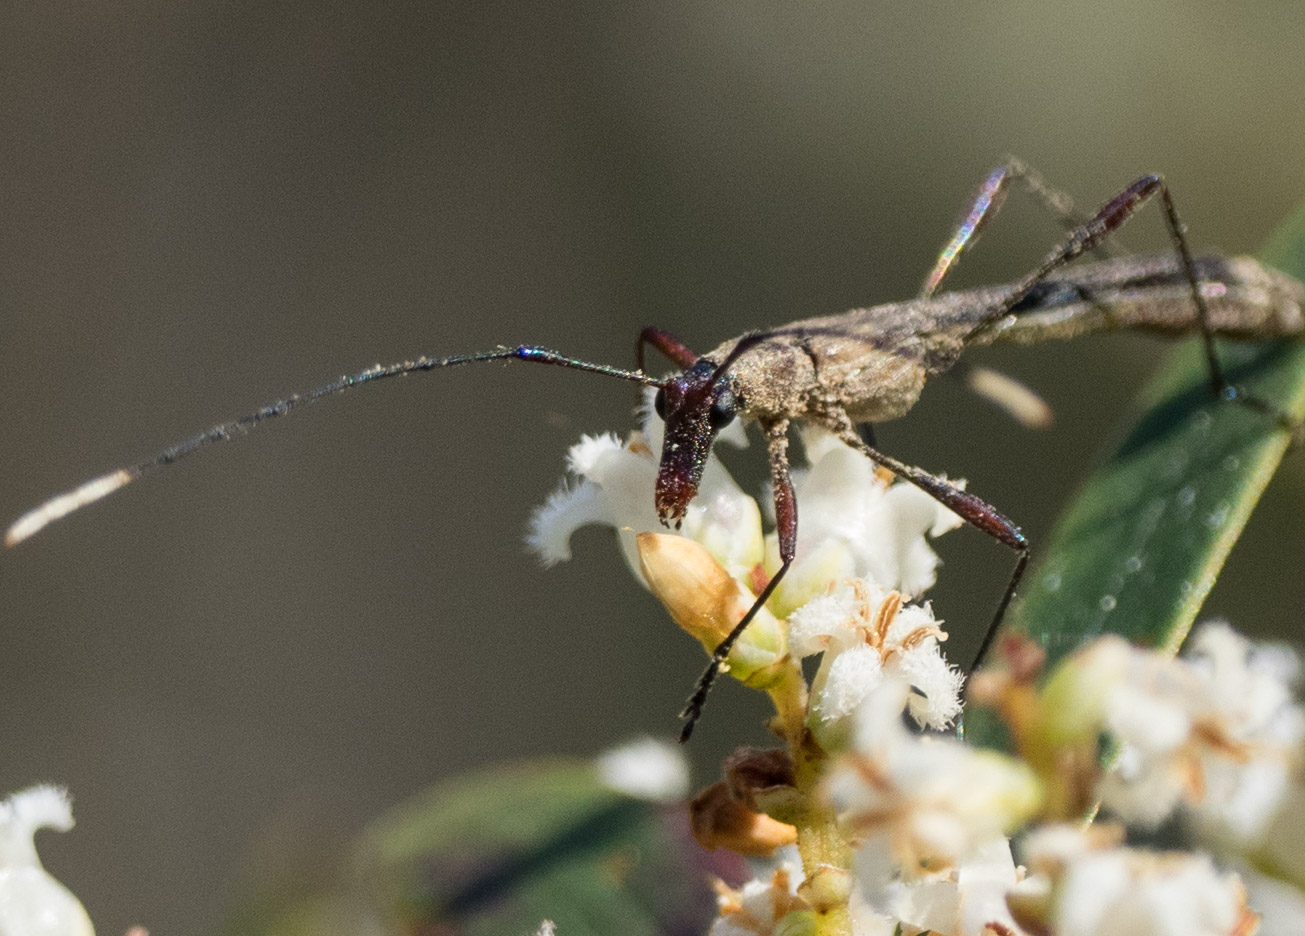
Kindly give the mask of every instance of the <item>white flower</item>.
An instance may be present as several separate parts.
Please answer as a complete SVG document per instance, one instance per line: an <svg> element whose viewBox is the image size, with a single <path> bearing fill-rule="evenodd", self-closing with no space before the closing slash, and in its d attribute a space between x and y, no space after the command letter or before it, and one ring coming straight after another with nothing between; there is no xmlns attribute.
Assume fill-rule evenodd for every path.
<svg viewBox="0 0 1305 936"><path fill-rule="evenodd" d="M800 509L797 559L769 603L780 618L824 591L831 581L851 577L864 578L914 597L933 584L938 558L924 539L957 527L963 521L924 492L907 483L889 484L866 458L823 430L804 428L803 437L811 468L793 472ZM619 530L623 552L632 569L638 570L635 533L664 530L654 508L654 492L663 427L650 406L645 406L643 430L624 443L612 434L584 438L569 451L568 468L573 480L562 484L532 516L526 543L549 565L571 558L569 539L576 529L587 524L606 524ZM761 510L754 499L744 493L714 455L707 460L697 494L689 506L678 532L702 544L732 576L755 589L754 572L763 559L770 575L779 568L777 537L761 538ZM739 421L735 421L717 437L737 445L747 442Z"/></svg>
<svg viewBox="0 0 1305 936"><path fill-rule="evenodd" d="M655 415L646 414L644 432L623 443L613 434L583 437L568 453L568 468L576 481L563 483L531 517L527 542L547 566L570 558L569 537L581 526L596 524L612 526L619 532L622 551L637 576L639 567L634 537L636 533L664 530L653 503L662 425ZM690 503L679 532L702 544L734 577L743 578L762 560L764 547L760 512L755 500L741 490L717 458L710 457L704 470L696 498ZM734 432L722 432L719 438L735 442L747 439L737 427Z"/></svg>
<svg viewBox="0 0 1305 936"><path fill-rule="evenodd" d="M1023 871L1014 864L1009 842L1005 837L998 837L981 845L952 871L937 879L910 884L896 883L889 891L889 904L892 915L909 927L930 931L941 936L993 936L1001 932L1020 933L1006 902L1006 894L1022 880Z"/></svg>
<svg viewBox="0 0 1305 936"><path fill-rule="evenodd" d="M1239 867L1238 872L1246 888L1248 896L1247 902L1260 916L1260 927L1255 936L1300 936L1305 915L1305 892L1282 881L1258 873L1246 867Z"/></svg>
<svg viewBox="0 0 1305 936"><path fill-rule="evenodd" d="M791 865L782 862L774 871L769 881L755 879L736 890L717 883L718 916L709 932L709 936L780 936L782 925L785 933L792 931L792 914L811 915L807 905L797 894L797 886L802 880L800 872Z"/></svg>
<svg viewBox="0 0 1305 936"><path fill-rule="evenodd" d="M39 861L33 838L39 828L51 828L66 832L73 824L70 800L65 791L49 786L37 786L12 795L0 804L0 936L93 936L93 927L85 910L73 894L44 870Z"/></svg>
<svg viewBox="0 0 1305 936"><path fill-rule="evenodd" d="M810 469L794 471L794 483L800 514L794 566L777 589L774 606L781 617L823 591L831 580L860 577L915 598L933 584L939 559L925 540L960 526L964 521L928 494L906 482L890 484L869 459L820 428L803 427L802 438ZM773 571L779 565L777 536L772 533L767 539L767 569Z"/></svg>
<svg viewBox="0 0 1305 936"><path fill-rule="evenodd" d="M1223 623L1207 624L1192 636L1185 658L1171 659L1160 653L1125 647L1120 641L1101 642L1088 653L1111 655L1120 662L1096 670L1114 672L1103 693L1104 727L1121 745L1116 765L1102 780L1100 792L1104 806L1126 821L1154 826L1178 808L1203 835L1229 849L1245 851L1262 840L1281 816L1301 765L1305 713L1292 703L1288 683L1294 677L1295 659L1277 648L1257 649Z"/></svg>
<svg viewBox="0 0 1305 936"><path fill-rule="evenodd" d="M609 788L635 798L658 802L675 802L683 799L689 791L689 767L681 748L674 747L663 741L645 737L608 750L598 757L597 764L601 781Z"/></svg>
<svg viewBox="0 0 1305 936"><path fill-rule="evenodd" d="M894 872L907 881L950 870L1035 811L1041 793L1029 767L993 752L972 748L950 737L913 735L904 728L901 716L909 689L901 680L889 679L867 697L855 714L853 752L841 758L828 775L825 790L839 812L841 826L864 849L857 862L867 893L874 894Z"/></svg>
<svg viewBox="0 0 1305 936"><path fill-rule="evenodd" d="M797 863L783 861L776 864L769 880L758 877L736 890L717 882L719 915L709 931L709 936L812 936L816 931L815 915L798 894L803 877ZM876 911L856 890L852 892L848 906L852 936L901 936L902 931L897 920Z"/></svg>
<svg viewBox="0 0 1305 936"><path fill-rule="evenodd" d="M1188 665L1203 678L1209 697L1208 708L1225 737L1201 749L1203 794L1188 806L1186 817L1204 837L1234 851L1245 851L1279 836L1294 819L1289 850L1297 855L1294 862L1297 870L1305 866L1300 850L1305 792L1300 777L1305 751L1305 711L1291 699L1290 685L1296 680L1299 662L1293 653L1279 646L1255 646L1223 623L1205 624L1194 636L1186 654Z"/></svg>
<svg viewBox="0 0 1305 936"><path fill-rule="evenodd" d="M1055 936L1239 936L1254 932L1254 915L1246 906L1245 891L1236 875L1217 872L1209 856L1197 853L1156 853L1118 847L1108 829L1053 826L1033 831L1025 841L1025 857L1033 875L1011 902L1026 913L1033 911Z"/></svg>
<svg viewBox="0 0 1305 936"><path fill-rule="evenodd" d="M824 730L850 716L871 692L887 678L897 677L912 687L906 708L918 724L937 729L948 727L961 710L960 691L964 676L948 665L941 652L940 641L946 637L928 605L903 605L901 594L858 578L841 582L828 593L812 599L790 615L790 650L801 657L821 652L825 654L812 685L811 710Z"/></svg>
<svg viewBox="0 0 1305 936"><path fill-rule="evenodd" d="M879 913L869 904L858 890L854 890L849 900L849 913L852 924L852 936L903 936L899 921L885 914Z"/></svg>
<svg viewBox="0 0 1305 936"><path fill-rule="evenodd" d="M738 487L714 455L708 459L697 493L675 535L666 535L653 506L663 425L650 406L645 406L643 431L624 443L612 434L584 438L569 452L568 465L573 481L564 484L532 515L528 544L548 564L570 558L569 537L582 524L603 524L616 527L627 562L672 612L675 621L711 651L731 631L778 568L777 552L766 566L760 507ZM803 435L813 468L794 472L800 508L798 560L733 649L729 662L730 674L758 688L770 688L783 680L786 645L783 617L845 577L867 577L867 581L913 594L932 583L938 559L924 539L960 524L958 517L909 484L888 485L869 460L827 433L810 430ZM877 683L877 669L903 676L916 690L909 709L921 724L942 728L958 715L961 676L943 660L938 645L944 635L927 608L907 607L886 617L877 652L857 649L851 636L827 656L818 686L816 726L829 737ZM836 609L826 636L834 640L848 614ZM741 442L746 439L736 421L719 437ZM703 548L705 556L686 548L692 542Z"/></svg>

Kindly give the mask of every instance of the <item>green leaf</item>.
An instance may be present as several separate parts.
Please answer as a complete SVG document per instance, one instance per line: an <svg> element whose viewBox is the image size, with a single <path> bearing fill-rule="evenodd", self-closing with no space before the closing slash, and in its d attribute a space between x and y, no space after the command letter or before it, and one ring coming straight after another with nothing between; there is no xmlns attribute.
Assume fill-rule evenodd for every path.
<svg viewBox="0 0 1305 936"><path fill-rule="evenodd" d="M740 858L702 851L689 832L684 804L659 805L616 792L602 784L592 763L557 759L494 768L444 782L384 816L364 833L341 875L289 900L255 899L229 932L270 936L321 936L369 931L456 936L529 936L548 918L564 936L654 936L706 931L716 912L709 880L713 874L737 882L749 876Z"/></svg>
<svg viewBox="0 0 1305 936"><path fill-rule="evenodd" d="M1123 439L1110 449L1061 518L1045 544L1037 544L1033 563L1002 631L1029 636L1046 650L1048 667L1086 641L1107 632L1121 635L1137 644L1176 651L1190 629L1229 552L1288 447L1289 435L1270 417L1246 407L1213 400L1200 343L1193 340L1181 346L1139 396L1117 437ZM1305 415L1305 340L1255 344L1220 341L1220 356L1230 381L1298 419ZM1276 234L1261 256L1265 263L1305 279L1305 212L1303 208ZM1000 728L989 713L977 711L967 718L966 735L980 744L1000 745Z"/></svg>

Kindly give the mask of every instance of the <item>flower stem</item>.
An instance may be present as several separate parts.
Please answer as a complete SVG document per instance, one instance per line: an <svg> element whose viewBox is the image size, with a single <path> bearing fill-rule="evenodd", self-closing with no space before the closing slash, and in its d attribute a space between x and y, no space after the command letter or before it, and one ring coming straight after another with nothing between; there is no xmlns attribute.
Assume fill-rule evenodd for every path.
<svg viewBox="0 0 1305 936"><path fill-rule="evenodd" d="M805 732L805 722L808 699L807 687L799 664L789 658L777 681L766 689L776 709L776 719L772 728L786 743L796 765Z"/></svg>
<svg viewBox="0 0 1305 936"><path fill-rule="evenodd" d="M835 810L819 802L818 787L827 767L828 755L806 728L807 691L800 669L795 663L790 675L769 691L777 709L778 726L787 743L794 766L794 785L806 807L796 819L797 843L805 878L798 891L815 913L815 936L851 936L852 928L848 902L852 889L852 849L839 827Z"/></svg>

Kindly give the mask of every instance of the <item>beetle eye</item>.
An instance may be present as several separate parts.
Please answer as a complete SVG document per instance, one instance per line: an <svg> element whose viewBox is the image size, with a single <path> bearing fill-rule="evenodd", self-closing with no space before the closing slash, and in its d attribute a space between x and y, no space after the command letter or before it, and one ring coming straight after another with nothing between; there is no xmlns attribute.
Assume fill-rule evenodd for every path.
<svg viewBox="0 0 1305 936"><path fill-rule="evenodd" d="M717 395L713 401L709 413L709 422L713 429L719 430L733 421L737 413L737 401L732 391L726 389Z"/></svg>
<svg viewBox="0 0 1305 936"><path fill-rule="evenodd" d="M665 394L664 389L659 388L654 398L654 409L659 418L665 420Z"/></svg>

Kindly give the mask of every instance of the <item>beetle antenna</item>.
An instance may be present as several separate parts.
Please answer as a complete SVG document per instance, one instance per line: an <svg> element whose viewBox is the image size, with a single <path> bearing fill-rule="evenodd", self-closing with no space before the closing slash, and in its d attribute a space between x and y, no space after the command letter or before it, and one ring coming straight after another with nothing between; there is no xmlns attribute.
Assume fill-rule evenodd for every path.
<svg viewBox="0 0 1305 936"><path fill-rule="evenodd" d="M236 433L245 433L266 421L287 415L293 410L358 386L390 378L472 363L516 360L554 365L622 379L648 386L660 387L662 382L642 373L580 360L538 346L518 346L490 351L439 358L426 357L385 365L377 365L352 375L344 376L307 392L292 395L240 417L214 426L192 437L174 444L145 461L104 474L52 498L18 518L5 533L5 546L12 547L34 535L50 523L99 500L146 474L173 463L198 450L229 439Z"/></svg>
<svg viewBox="0 0 1305 936"><path fill-rule="evenodd" d="M769 332L749 332L740 337L733 348L721 363L717 365L711 376L710 384L714 384L723 378L728 370L739 357L751 348L771 337L773 333Z"/></svg>

